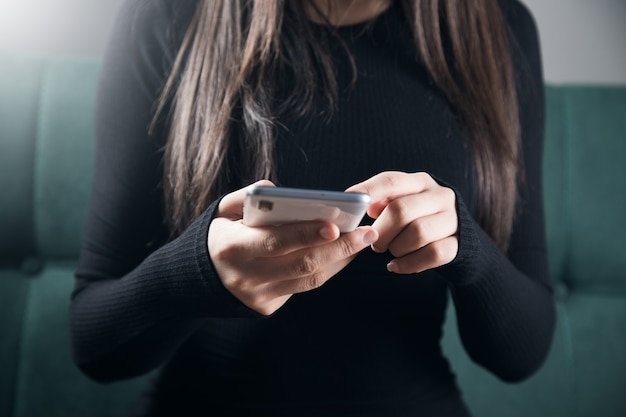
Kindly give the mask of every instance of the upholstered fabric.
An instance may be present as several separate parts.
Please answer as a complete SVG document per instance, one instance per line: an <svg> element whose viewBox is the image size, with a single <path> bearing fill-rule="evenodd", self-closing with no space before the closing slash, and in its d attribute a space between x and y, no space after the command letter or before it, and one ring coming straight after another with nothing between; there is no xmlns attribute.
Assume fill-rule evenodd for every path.
<svg viewBox="0 0 626 417"><path fill-rule="evenodd" d="M0 204L0 264L17 259L34 252L33 201L33 192L34 174L32 161L34 157L40 85L44 62L38 58L25 59L12 56L0 56L0 189L2 193L2 204Z"/></svg>
<svg viewBox="0 0 626 417"><path fill-rule="evenodd" d="M22 324L24 320L28 290L31 283L20 270L4 268L0 271L0 416L12 416L18 378L18 360L20 356L20 345L22 337Z"/></svg>
<svg viewBox="0 0 626 417"><path fill-rule="evenodd" d="M566 398L575 407L578 416L598 415L611 416L622 416L626 415L626 319L626 244L624 238L626 225L626 88L602 87L551 87L547 89L549 99L545 169L548 237L552 273L557 295L563 306L560 323L567 333L564 342L572 361L569 371L573 374L575 396Z"/></svg>
<svg viewBox="0 0 626 417"><path fill-rule="evenodd" d="M92 58L49 58L34 56L0 55L0 185L2 192L0 207L0 374L0 416L122 416L136 396L141 380L105 387L88 380L72 365L66 318L78 247L83 226L91 178L93 109L100 61Z"/></svg>
<svg viewBox="0 0 626 417"><path fill-rule="evenodd" d="M21 340L17 365L18 369L14 394L14 415L22 417L59 416L122 416L126 414L144 382L140 380L123 382L108 386L98 384L89 380L72 364L66 316L69 306L68 296L73 284L71 272L75 266L73 263L54 262L46 265L45 270L35 278L37 284L30 287L23 315Z"/></svg>
<svg viewBox="0 0 626 417"><path fill-rule="evenodd" d="M72 365L66 318L76 258L86 210L91 178L93 105L100 62L95 58L0 55L0 417L52 416L122 416L145 383L146 377L103 386L90 381ZM553 347L546 364L536 375L521 384L507 385L469 361L456 333L454 310L449 309L443 345L457 373L466 401L476 416L584 417L589 415L626 416L626 291L626 244L623 238L626 227L626 87L547 86L547 119L544 170L547 230L551 270L559 317Z"/></svg>
<svg viewBox="0 0 626 417"><path fill-rule="evenodd" d="M34 191L34 218L36 230L36 243L40 254L46 258L75 258L85 217L86 198L91 184L93 117L92 111L95 98L95 87L98 75L98 60L48 60L42 79L37 122L38 129L34 168L36 176Z"/></svg>
<svg viewBox="0 0 626 417"><path fill-rule="evenodd" d="M551 275L558 304L558 322L553 347L545 366L531 379L518 385L505 386L468 360L455 333L453 311L449 312L444 345L448 350L468 402L476 415L521 416L626 416L626 397L623 393L626 385L626 242L623 238L626 226L626 87L568 86L547 86L546 91L546 140L544 160L544 184L547 230Z"/></svg>

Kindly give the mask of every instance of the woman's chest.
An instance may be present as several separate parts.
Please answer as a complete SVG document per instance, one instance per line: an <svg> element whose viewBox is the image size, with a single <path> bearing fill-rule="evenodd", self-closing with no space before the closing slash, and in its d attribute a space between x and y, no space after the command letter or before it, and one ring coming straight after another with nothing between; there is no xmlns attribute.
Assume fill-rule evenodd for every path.
<svg viewBox="0 0 626 417"><path fill-rule="evenodd" d="M429 83L422 74L398 63L389 62L372 68L361 68L354 90L341 96L331 120L327 120L322 116L281 121L276 146L276 162L279 184L285 186L341 190L381 172L392 170L410 172L425 171L457 189L469 201L472 193L472 157L470 145L460 122L447 101Z"/></svg>

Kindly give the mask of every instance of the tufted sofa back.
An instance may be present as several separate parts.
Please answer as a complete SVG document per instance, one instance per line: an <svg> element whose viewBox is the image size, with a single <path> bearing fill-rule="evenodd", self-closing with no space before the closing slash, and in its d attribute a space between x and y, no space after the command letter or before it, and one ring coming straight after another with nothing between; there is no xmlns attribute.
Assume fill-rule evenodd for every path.
<svg viewBox="0 0 626 417"><path fill-rule="evenodd" d="M626 87L571 87L567 88L549 87L547 91L547 107L548 115L546 153L544 162L545 192L552 278L571 290L610 294L626 294L626 245L623 238L626 228Z"/></svg>
<svg viewBox="0 0 626 417"><path fill-rule="evenodd" d="M93 113L100 59L79 57L49 57L0 54L0 402L0 417L21 416L123 416L144 380L137 380L104 387L87 380L71 363L67 322L67 312L91 183L93 140Z"/></svg>
<svg viewBox="0 0 626 417"><path fill-rule="evenodd" d="M0 207L0 258L4 261L27 260L34 265L45 259L73 259L77 257L80 238L85 216L86 202L91 179L93 140L93 110L99 66L99 59L73 58L46 59L41 57L3 56L0 72L0 118L2 151L0 155L0 184L5 202Z"/></svg>

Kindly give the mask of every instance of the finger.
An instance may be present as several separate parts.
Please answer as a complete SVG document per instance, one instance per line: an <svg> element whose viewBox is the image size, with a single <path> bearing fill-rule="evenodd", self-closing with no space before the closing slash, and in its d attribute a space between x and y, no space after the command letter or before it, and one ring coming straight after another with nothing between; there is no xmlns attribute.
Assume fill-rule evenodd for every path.
<svg viewBox="0 0 626 417"><path fill-rule="evenodd" d="M411 239L410 233L415 232L415 228L420 226L419 219L448 211L452 212L456 216L454 201L454 193L451 189L443 187L437 187L418 194L413 194L395 199L386 206L373 225L379 232L380 237L372 249L377 252L384 252L389 249L391 244L400 234L407 233L406 239ZM421 243L420 247L428 243L428 235L421 237L415 236ZM443 236L436 234L437 238L449 236L450 234ZM456 228L456 219L452 220ZM417 249L419 247L414 247L410 251ZM445 220L451 220L447 216ZM428 221L424 225L429 226Z"/></svg>
<svg viewBox="0 0 626 417"><path fill-rule="evenodd" d="M286 280L276 281L269 285L267 287L273 296L280 297L290 296L297 293L301 293L313 290L319 288L327 282L352 261L356 255L352 255L351 257L343 259L332 264L327 264L325 270L305 277L300 277Z"/></svg>
<svg viewBox="0 0 626 417"><path fill-rule="evenodd" d="M360 192L370 195L372 203L367 211L369 216L376 219L388 204L392 201L396 199L407 195L419 193L436 184L430 175L422 172L414 173L409 173L393 171L389 171L378 174L363 182L355 185L345 190L348 192Z"/></svg>
<svg viewBox="0 0 626 417"><path fill-rule="evenodd" d="M409 274L422 272L426 270L436 268L450 263L456 258L458 251L458 239L455 235L432 243L416 251L402 257L394 259L387 265L387 269L391 272L399 274Z"/></svg>
<svg viewBox="0 0 626 417"><path fill-rule="evenodd" d="M275 281L272 285L272 292L276 295L287 295L309 291L320 287L351 262L360 251L373 243L377 237L375 229L368 227L360 227L355 231L344 235L338 240L322 247L316 248L310 252L297 258L294 263L288 264L289 270L288 275L295 277L280 281Z"/></svg>
<svg viewBox="0 0 626 417"><path fill-rule="evenodd" d="M341 235L338 239L327 244L305 249L298 252L292 253L285 259L279 263L274 263L274 274L277 276L287 277L288 279L313 275L325 270L327 266L351 257L370 245L378 239L378 234L376 230L368 226L356 228L355 231Z"/></svg>
<svg viewBox="0 0 626 417"><path fill-rule="evenodd" d="M229 283L225 281L225 286L239 299L249 307L263 314L270 314L282 305L293 293L306 291L321 286L354 258L358 252L374 242L378 235L372 227L361 227L353 232L342 235L339 239L321 247L316 247L300 251L300 253L288 254L285 259L273 258L266 258L256 259L252 262L239 262L234 281ZM215 219L214 222L223 223L235 224L225 219ZM245 271L245 266L254 264L251 270ZM223 280L230 274L220 274ZM221 263L219 258L216 264ZM293 279L299 276L300 279Z"/></svg>
<svg viewBox="0 0 626 417"><path fill-rule="evenodd" d="M253 236L248 241L248 246L246 249L250 256L257 257L267 257L272 258L285 255L305 249L328 243L339 238L340 234L339 227L330 222L318 221L312 221L308 222L292 223L277 226L259 227L249 227L253 232Z"/></svg>
<svg viewBox="0 0 626 417"><path fill-rule="evenodd" d="M243 219L243 205L248 187L245 187L230 193L223 197L218 206L217 215L219 217L226 217L232 219ZM275 186L270 180L260 180L250 186Z"/></svg>
<svg viewBox="0 0 626 417"><path fill-rule="evenodd" d="M393 239L389 244L387 248L395 257L402 257L423 247L433 242L455 235L458 230L458 220L455 212L448 210L431 215L417 218L410 223L398 234ZM380 247L377 241L376 248Z"/></svg>
<svg viewBox="0 0 626 417"><path fill-rule="evenodd" d="M257 258L274 258L298 251L302 249L324 244L339 238L340 232L337 226L330 222L316 221L286 224L278 226L258 227L247 227L240 222L236 222L223 218L215 218L211 226L210 233L214 230L215 236L222 236L221 246L212 255L219 259L223 258L234 259L240 258L246 260ZM222 229L222 233L218 233L218 229Z"/></svg>

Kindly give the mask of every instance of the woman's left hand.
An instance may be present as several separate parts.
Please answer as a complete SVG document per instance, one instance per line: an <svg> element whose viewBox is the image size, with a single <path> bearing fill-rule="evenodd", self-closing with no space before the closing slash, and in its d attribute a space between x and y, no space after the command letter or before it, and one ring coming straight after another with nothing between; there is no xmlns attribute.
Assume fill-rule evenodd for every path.
<svg viewBox="0 0 626 417"><path fill-rule="evenodd" d="M371 248L376 252L384 252L388 250L396 258L387 265L390 272L402 274L416 273L448 264L456 257L458 250L458 216L456 206L456 195L452 189L439 185L431 176L426 173L384 172L345 190L351 192L362 192L370 195L372 203L368 210L368 215L376 220L372 226L379 232L379 238Z"/></svg>

